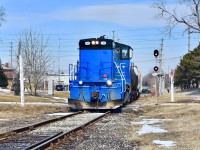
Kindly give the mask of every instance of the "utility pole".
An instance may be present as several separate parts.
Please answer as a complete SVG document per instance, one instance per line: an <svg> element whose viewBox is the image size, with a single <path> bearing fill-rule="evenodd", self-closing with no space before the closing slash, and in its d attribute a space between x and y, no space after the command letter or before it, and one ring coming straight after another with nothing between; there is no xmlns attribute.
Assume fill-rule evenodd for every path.
<svg viewBox="0 0 200 150"><path fill-rule="evenodd" d="M59 37L59 52L58 56L59 54L58 58L58 62L59 74L58 82L60 86L60 35Z"/></svg>
<svg viewBox="0 0 200 150"><path fill-rule="evenodd" d="M20 74L20 89L21 101L21 105L24 106L24 78L23 65L23 61L21 53L21 41L19 41L19 51L18 49L19 55L18 54L19 58L19 62Z"/></svg>
<svg viewBox="0 0 200 150"><path fill-rule="evenodd" d="M188 52L190 52L190 26L188 26Z"/></svg>
<svg viewBox="0 0 200 150"><path fill-rule="evenodd" d="M161 40L161 48L160 52L159 65L159 69L160 67L159 72L160 76L159 77L159 96L161 96L163 94L164 90L164 84L165 86L164 79L164 74L162 69L163 67L163 37Z"/></svg>
<svg viewBox="0 0 200 150"><path fill-rule="evenodd" d="M115 31L111 31L113 32L113 37L112 37L115 42Z"/></svg>
<svg viewBox="0 0 200 150"><path fill-rule="evenodd" d="M10 42L11 45L10 46L11 50L10 51L11 60L10 61L10 66L12 69L12 58L13 54L12 56L13 50L13 44L14 43Z"/></svg>

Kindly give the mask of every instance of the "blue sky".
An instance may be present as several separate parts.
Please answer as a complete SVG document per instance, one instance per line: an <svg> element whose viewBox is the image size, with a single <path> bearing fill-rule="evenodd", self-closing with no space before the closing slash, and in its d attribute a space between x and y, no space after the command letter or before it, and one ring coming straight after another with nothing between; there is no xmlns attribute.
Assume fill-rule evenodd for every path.
<svg viewBox="0 0 200 150"><path fill-rule="evenodd" d="M99 1L89 0L23 0L0 0L0 6L4 7L6 11L6 20L0 28L0 57L3 63L10 62L10 42L13 42L13 49L16 54L17 51L18 37L20 33L26 29L32 29L44 34L45 38L49 38L49 44L50 48L49 50L55 59L55 62L53 68L56 73L58 69L58 56L60 59L60 69L66 73L68 70L68 64L73 63L78 59L78 43L80 39L85 38L98 37L105 34L107 38L112 38L112 31L115 31L116 40L129 45L134 49L134 55L133 60L143 75L144 75L152 71L155 64L155 60L153 54L154 49L160 49L161 39L164 38L164 45L163 49L164 55L164 68L165 72L168 72L168 68L175 68L179 62L181 56L187 53L187 34L182 34L184 28L180 26L174 30L172 38L163 34L164 22L153 19L156 12L156 10L152 8L152 0L143 0L139 1L135 0L103 0ZM196 47L200 40L198 35L191 35L191 49ZM176 5L175 1L171 1L170 6ZM59 37L60 39L60 53L59 50Z"/></svg>

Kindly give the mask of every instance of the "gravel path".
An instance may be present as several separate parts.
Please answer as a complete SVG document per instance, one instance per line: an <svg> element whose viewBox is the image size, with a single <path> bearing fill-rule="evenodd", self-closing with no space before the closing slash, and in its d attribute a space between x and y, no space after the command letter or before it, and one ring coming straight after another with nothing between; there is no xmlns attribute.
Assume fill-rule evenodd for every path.
<svg viewBox="0 0 200 150"><path fill-rule="evenodd" d="M64 145L59 145L61 146L57 147L58 150L63 149L84 150L136 150L136 144L133 142L127 141L125 137L130 136L130 130L126 130L131 127L131 121L133 116L127 113L124 113L120 114L113 114L109 116L108 116L101 121L98 122L93 126L85 132L83 133L82 137L77 138L75 137L68 142Z"/></svg>

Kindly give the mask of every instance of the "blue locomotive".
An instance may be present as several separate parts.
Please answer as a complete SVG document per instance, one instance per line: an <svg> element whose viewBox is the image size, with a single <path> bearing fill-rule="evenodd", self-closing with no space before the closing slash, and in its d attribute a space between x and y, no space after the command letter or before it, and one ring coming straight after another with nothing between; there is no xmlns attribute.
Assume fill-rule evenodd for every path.
<svg viewBox="0 0 200 150"><path fill-rule="evenodd" d="M79 44L79 60L76 65L70 64L69 67L70 98L68 100L69 105L71 109L115 109L121 106L126 103L130 102L139 98L139 75L137 69L131 61L133 54L133 50L130 46L120 43L116 42L111 39L105 39L103 35L99 38L80 39Z"/></svg>

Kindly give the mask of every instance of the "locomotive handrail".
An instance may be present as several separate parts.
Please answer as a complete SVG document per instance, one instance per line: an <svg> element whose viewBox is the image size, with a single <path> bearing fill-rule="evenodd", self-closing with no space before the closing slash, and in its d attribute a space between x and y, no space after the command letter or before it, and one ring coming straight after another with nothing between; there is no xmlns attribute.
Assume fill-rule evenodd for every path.
<svg viewBox="0 0 200 150"><path fill-rule="evenodd" d="M78 69L85 69L87 73L87 69L89 68L85 67L81 67L77 65L71 64L69 64L69 80L76 80L77 78L76 79L77 75L77 74L74 73L80 70ZM77 63L78 63L78 62L77 61Z"/></svg>
<svg viewBox="0 0 200 150"><path fill-rule="evenodd" d="M124 73L121 68L121 65L126 63L120 63L120 68L119 68L122 74L123 78L123 80L125 83L124 85L126 85L126 81L124 74ZM124 91L126 90L122 91L122 92L126 92Z"/></svg>
<svg viewBox="0 0 200 150"><path fill-rule="evenodd" d="M74 80L75 78L75 65L71 64L69 64L69 80Z"/></svg>
<svg viewBox="0 0 200 150"><path fill-rule="evenodd" d="M121 64L120 62L120 68L114 60L114 63L118 71L118 72L120 75L122 82L122 88L121 92L123 92L124 87L123 86L123 81L125 81L125 78L123 74L122 75Z"/></svg>

